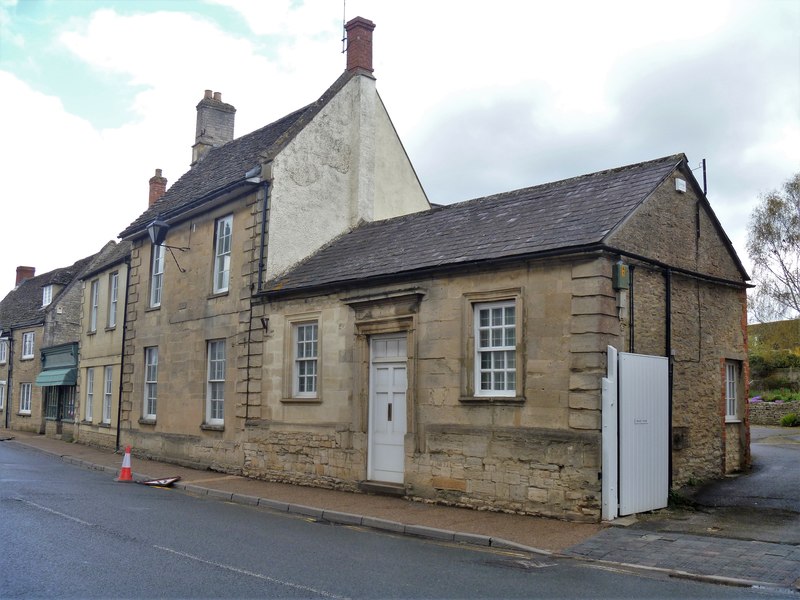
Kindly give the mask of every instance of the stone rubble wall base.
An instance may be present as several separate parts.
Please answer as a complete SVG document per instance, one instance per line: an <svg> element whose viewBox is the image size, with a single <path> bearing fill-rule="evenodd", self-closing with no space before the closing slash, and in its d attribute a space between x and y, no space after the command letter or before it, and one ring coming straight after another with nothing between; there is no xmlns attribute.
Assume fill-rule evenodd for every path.
<svg viewBox="0 0 800 600"><path fill-rule="evenodd" d="M601 514L601 485L599 479L600 435L594 433L553 431L523 428L499 428L491 429L439 426L426 430L426 453L409 453L406 457L406 486L409 497L416 500L477 509L552 517L582 522L599 522ZM267 428L250 428L243 448L245 459L243 474L257 479L357 492L359 482L366 478L366 453L361 449L364 433L314 431L278 431ZM339 441L353 437L353 447L345 448Z"/></svg>
<svg viewBox="0 0 800 600"><path fill-rule="evenodd" d="M121 446L130 445L134 454L139 457L166 462L191 468L204 469L232 474L241 475L243 459L240 443L226 440L187 435L158 433L151 434L137 430L122 431Z"/></svg>
<svg viewBox="0 0 800 600"><path fill-rule="evenodd" d="M110 428L107 430L96 430L83 424L79 429L77 441L82 444L105 449L114 449L116 441L116 430Z"/></svg>

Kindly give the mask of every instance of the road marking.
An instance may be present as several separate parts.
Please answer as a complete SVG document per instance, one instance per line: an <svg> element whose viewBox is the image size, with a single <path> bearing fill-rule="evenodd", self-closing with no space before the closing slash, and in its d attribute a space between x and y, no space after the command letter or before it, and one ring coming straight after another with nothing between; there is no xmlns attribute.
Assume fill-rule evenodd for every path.
<svg viewBox="0 0 800 600"><path fill-rule="evenodd" d="M95 525L77 518L30 501L24 499L18 498L16 499L26 504L41 510L61 517L78 523L84 525L92 527Z"/></svg>
<svg viewBox="0 0 800 600"><path fill-rule="evenodd" d="M310 592L327 598L331 598L339 600L346 600L346 597L340 596L310 587L293 583L250 571L204 559L200 557L166 547L155 545L154 547L160 550L167 552L209 565L240 574L249 576L295 589L306 592Z"/></svg>

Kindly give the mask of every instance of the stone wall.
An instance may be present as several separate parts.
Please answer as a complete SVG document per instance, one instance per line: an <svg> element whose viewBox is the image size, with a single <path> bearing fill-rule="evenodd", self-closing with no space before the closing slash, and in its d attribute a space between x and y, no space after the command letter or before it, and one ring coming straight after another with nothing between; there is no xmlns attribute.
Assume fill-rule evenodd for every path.
<svg viewBox="0 0 800 600"><path fill-rule="evenodd" d="M254 242L260 231L260 197L264 192L259 190L172 227L166 244L190 249L176 255L182 271L168 253L165 257L161 306L149 307L151 245L145 237L134 241L131 255L126 336L121 400L122 416L121 443L132 445L135 452L173 462L230 472L241 472L243 461L239 437L244 427L244 397L258 388L248 383L248 338L256 342L260 327L250 336L249 299L257 272L253 262L257 249ZM224 424L206 424L207 366L207 348L209 340L225 340ZM232 248L229 290L214 294L212 287L216 219L233 214ZM145 349L149 347L158 347L157 413L155 419L143 417Z"/></svg>
<svg viewBox="0 0 800 600"><path fill-rule="evenodd" d="M675 191L675 177L688 178L685 174L677 172L654 191L641 207L610 239L611 244L626 251L657 260L659 265L629 258L632 285L626 293L627 315L622 315L626 325L625 351L666 357L671 352L672 384L672 425L680 440L673 448L673 485L678 486L691 479L707 479L721 476L727 471L745 469L749 462L749 442L745 400L748 377L746 327L746 295L743 287L718 283L703 276L739 283L741 277L728 247L720 236L707 204L690 185L686 193ZM738 407L739 423L725 425L724 363L728 359L741 364L742 392ZM666 264L689 272L667 271Z"/></svg>
<svg viewBox="0 0 800 600"><path fill-rule="evenodd" d="M752 425L779 426L781 418L788 414L793 413L800 414L800 402L786 402L782 404L777 404L773 402L750 403L749 407L750 421Z"/></svg>
<svg viewBox="0 0 800 600"><path fill-rule="evenodd" d="M82 422L78 431L78 441L83 444L106 449L115 449L116 443L116 428L99 424L91 425Z"/></svg>
<svg viewBox="0 0 800 600"><path fill-rule="evenodd" d="M276 302L254 307L254 319L270 318L263 340L262 394L252 396L246 411L250 416L244 437L245 473L257 478L353 490L368 477L369 335L405 331L408 349L407 432L405 442L405 489L409 497L462 506L589 521L600 519L600 394L607 344L619 344L620 329L608 258L591 256L574 261L521 263L501 269L463 273L333 295ZM518 389L515 398L482 398L474 393L473 303L514 300L518 316ZM320 387L316 398L292 398L291 323L311 319L319 321Z"/></svg>
<svg viewBox="0 0 800 600"><path fill-rule="evenodd" d="M433 498L442 503L479 509L548 516L578 521L594 522L599 520L601 487L598 475L600 467L600 432L587 433L519 427L486 428L445 425L430 425L425 428L426 452L414 456L407 468L406 480L410 495L425 499Z"/></svg>
<svg viewBox="0 0 800 600"><path fill-rule="evenodd" d="M284 426L272 427L254 421L246 430L244 446L244 475L260 479L343 490L356 491L365 458L363 443L354 443L349 424L329 426L294 428Z"/></svg>

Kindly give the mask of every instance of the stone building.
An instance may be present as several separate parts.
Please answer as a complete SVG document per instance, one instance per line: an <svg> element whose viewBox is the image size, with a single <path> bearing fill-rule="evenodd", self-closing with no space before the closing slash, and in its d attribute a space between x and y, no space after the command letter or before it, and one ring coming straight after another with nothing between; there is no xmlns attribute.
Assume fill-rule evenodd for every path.
<svg viewBox="0 0 800 600"><path fill-rule="evenodd" d="M130 243L109 241L82 276L80 356L80 366L77 380L75 417L78 424L76 438L81 443L116 449L118 445L118 417L123 345L125 332L124 312L127 295L128 266L130 254Z"/></svg>
<svg viewBox="0 0 800 600"><path fill-rule="evenodd" d="M250 476L347 489L392 489L403 495L468 506L591 521L600 520L602 485L611 485L611 475L603 473L603 446L617 442L602 435L602 385L609 368L607 348L671 358L661 434L671 468L663 471L665 505L667 486L744 469L749 460L746 403L746 273L681 154L674 156L363 225L336 240L294 268L272 280L254 298L252 329L262 335L263 380L245 407L244 472Z"/></svg>
<svg viewBox="0 0 800 600"><path fill-rule="evenodd" d="M77 371L81 289L79 283L80 276L95 257L91 256L78 261L70 266L36 276L33 267L18 267L15 287L0 303L0 416L2 427L17 430L71 436L75 410L75 388Z"/></svg>
<svg viewBox="0 0 800 600"><path fill-rule="evenodd" d="M348 23L347 70L317 101L243 137L233 138L235 109L209 90L199 104L191 167L168 191L159 171L151 181L151 206L119 236L131 244L120 406L120 439L138 454L260 478L357 491L370 490L465 506L595 522L605 515L608 501L622 505L616 486L636 478L608 458L610 451L631 455L608 429L609 420L657 433L659 489L696 479L714 478L748 466L746 291L748 276L681 154L443 207L431 208L376 90L372 67L372 23L359 17ZM654 405L664 418L613 416L607 408L618 363L615 354L658 359L658 394L619 392L620 403Z"/></svg>
<svg viewBox="0 0 800 600"><path fill-rule="evenodd" d="M162 195L156 194L147 210L119 235L132 244L127 302L121 416L121 438L138 452L179 462L241 472L244 459L241 442L252 397L261 393L261 326L252 329L251 297L272 279L338 236L363 223L429 209L429 204L377 92L372 67L372 22L358 17L347 24L349 42L346 71L316 101L250 134L233 138L235 107L222 101L221 94L208 91L197 106L197 125L190 170Z"/></svg>

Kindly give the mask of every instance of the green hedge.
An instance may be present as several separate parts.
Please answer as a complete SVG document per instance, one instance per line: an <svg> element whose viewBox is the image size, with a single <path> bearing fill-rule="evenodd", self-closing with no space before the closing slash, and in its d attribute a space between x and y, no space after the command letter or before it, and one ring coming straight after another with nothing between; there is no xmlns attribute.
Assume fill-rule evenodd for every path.
<svg viewBox="0 0 800 600"><path fill-rule="evenodd" d="M790 350L770 350L766 351L752 351L749 356L751 375L755 378L763 378L769 376L775 369L788 368L800 368L800 355Z"/></svg>

